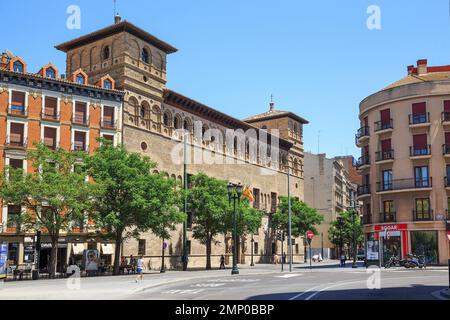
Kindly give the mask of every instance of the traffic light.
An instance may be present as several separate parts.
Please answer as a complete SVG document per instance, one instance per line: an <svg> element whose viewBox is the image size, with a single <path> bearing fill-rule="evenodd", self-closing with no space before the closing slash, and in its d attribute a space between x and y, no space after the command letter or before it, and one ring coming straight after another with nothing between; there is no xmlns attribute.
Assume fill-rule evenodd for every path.
<svg viewBox="0 0 450 320"><path fill-rule="evenodd" d="M285 241L285 235L283 231L278 231L277 236L278 241Z"/></svg>

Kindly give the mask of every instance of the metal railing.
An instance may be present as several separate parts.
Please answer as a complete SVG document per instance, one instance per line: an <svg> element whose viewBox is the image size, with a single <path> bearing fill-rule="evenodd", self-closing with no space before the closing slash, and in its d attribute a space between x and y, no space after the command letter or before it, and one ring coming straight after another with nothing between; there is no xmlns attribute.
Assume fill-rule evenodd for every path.
<svg viewBox="0 0 450 320"><path fill-rule="evenodd" d="M356 143L358 143L358 140L363 137L371 135L370 134L370 130L369 126L364 126L360 128L359 128L355 137Z"/></svg>
<svg viewBox="0 0 450 320"><path fill-rule="evenodd" d="M48 113L44 111L41 113L41 117L44 121L45 120L59 121L60 119L60 113Z"/></svg>
<svg viewBox="0 0 450 320"><path fill-rule="evenodd" d="M105 129L117 129L117 120L102 120L101 123L101 127Z"/></svg>
<svg viewBox="0 0 450 320"><path fill-rule="evenodd" d="M378 121L374 123L375 127L374 130L375 132L388 129L393 129L393 119L388 120L390 121Z"/></svg>
<svg viewBox="0 0 450 320"><path fill-rule="evenodd" d="M427 210L413 210L413 220L416 221L434 221L433 210L429 209Z"/></svg>
<svg viewBox="0 0 450 320"><path fill-rule="evenodd" d="M391 191L398 190L408 189L412 189L431 188L432 186L432 176L427 178L415 178L403 179L393 180L382 182L377 182L377 192Z"/></svg>
<svg viewBox="0 0 450 320"><path fill-rule="evenodd" d="M409 123L410 125L421 124L430 123L430 114L428 111L427 113L412 115L414 114L409 114Z"/></svg>
<svg viewBox="0 0 450 320"><path fill-rule="evenodd" d="M442 147L443 155L447 155L450 154L450 144L443 144Z"/></svg>
<svg viewBox="0 0 450 320"><path fill-rule="evenodd" d="M410 146L410 155L411 157L418 156L422 156L431 155L431 146L432 145L428 144L424 147L412 146Z"/></svg>
<svg viewBox="0 0 450 320"><path fill-rule="evenodd" d="M384 151L380 151L376 152L375 157L376 155L376 157L375 161L379 161L390 160L394 160L394 150L392 149L390 150Z"/></svg>
<svg viewBox="0 0 450 320"><path fill-rule="evenodd" d="M444 122L450 122L450 112L442 112L441 116L441 120Z"/></svg>
<svg viewBox="0 0 450 320"><path fill-rule="evenodd" d="M362 156L357 160L356 164L356 168L359 168L364 165L370 165L370 156L368 155L364 155Z"/></svg>
<svg viewBox="0 0 450 320"><path fill-rule="evenodd" d="M380 222L384 223L387 222L396 222L396 212L394 211L392 212L384 212L380 213Z"/></svg>
<svg viewBox="0 0 450 320"><path fill-rule="evenodd" d="M25 106L10 105L8 108L8 115L15 116L19 116L24 117L28 116L28 111L25 107Z"/></svg>
<svg viewBox="0 0 450 320"><path fill-rule="evenodd" d="M9 135L7 135L6 140L6 146L11 147L15 147L26 148L27 146L27 139L22 137L22 139L13 139L12 141Z"/></svg>
<svg viewBox="0 0 450 320"><path fill-rule="evenodd" d="M366 194L370 194L370 185L361 185L357 187L357 196L366 195Z"/></svg>
<svg viewBox="0 0 450 320"><path fill-rule="evenodd" d="M72 123L75 124L79 125L88 126L89 124L89 117L85 115L78 115L74 114L72 117Z"/></svg>

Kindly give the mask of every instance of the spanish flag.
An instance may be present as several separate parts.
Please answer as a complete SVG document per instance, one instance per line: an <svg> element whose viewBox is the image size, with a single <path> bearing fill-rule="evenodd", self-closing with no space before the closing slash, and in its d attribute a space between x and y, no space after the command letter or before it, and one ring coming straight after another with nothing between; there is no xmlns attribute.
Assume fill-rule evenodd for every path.
<svg viewBox="0 0 450 320"><path fill-rule="evenodd" d="M244 190L242 195L250 200L250 201L254 201L254 197L252 192L249 186L246 186L244 189Z"/></svg>

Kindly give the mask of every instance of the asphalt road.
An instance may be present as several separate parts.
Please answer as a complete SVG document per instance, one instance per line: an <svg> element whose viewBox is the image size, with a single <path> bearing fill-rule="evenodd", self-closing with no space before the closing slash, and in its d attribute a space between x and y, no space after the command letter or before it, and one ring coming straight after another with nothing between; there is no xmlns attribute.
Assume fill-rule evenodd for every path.
<svg viewBox="0 0 450 320"><path fill-rule="evenodd" d="M250 269L249 267L242 268L240 274L232 276L229 269L223 270L181 272L177 271L172 272L145 274L144 281L136 283L134 276L103 277L71 279L6 282L0 290L0 300L40 299L44 300L51 299L76 300L82 299L173 300L327 300L331 299L350 300L389 300L393 299L410 300L424 300L439 299L438 291L448 286L448 270L444 268L431 268L424 270L391 269L387 270L371 269L367 270L361 266L356 269L348 268L340 268L335 264L315 264L312 270L307 267L294 265L293 272L280 272L280 266L262 265Z"/></svg>

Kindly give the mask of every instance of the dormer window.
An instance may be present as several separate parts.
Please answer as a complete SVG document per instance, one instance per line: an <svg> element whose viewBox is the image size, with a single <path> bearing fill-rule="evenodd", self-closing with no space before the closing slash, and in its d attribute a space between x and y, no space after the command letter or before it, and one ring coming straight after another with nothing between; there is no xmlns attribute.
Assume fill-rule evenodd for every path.
<svg viewBox="0 0 450 320"><path fill-rule="evenodd" d="M109 59L110 57L110 50L109 46L106 46L103 50L103 60Z"/></svg>
<svg viewBox="0 0 450 320"><path fill-rule="evenodd" d="M23 73L24 71L24 67L23 63L19 62L21 61L16 61L15 63L14 61L13 68L14 72L19 72Z"/></svg>
<svg viewBox="0 0 450 320"><path fill-rule="evenodd" d="M111 90L112 88L112 83L111 81L106 79L107 80L104 80L103 84L103 88L106 89L107 89Z"/></svg>
<svg viewBox="0 0 450 320"><path fill-rule="evenodd" d="M52 68L47 68L46 71L46 77L49 78L55 79L56 77L56 73L54 69Z"/></svg>
<svg viewBox="0 0 450 320"><path fill-rule="evenodd" d="M149 53L147 49L145 48L142 49L142 53L141 58L142 56L142 61L148 64L150 60L149 57Z"/></svg>
<svg viewBox="0 0 450 320"><path fill-rule="evenodd" d="M76 74L76 83L83 85L85 84L85 78L82 74L78 74L77 76Z"/></svg>

